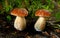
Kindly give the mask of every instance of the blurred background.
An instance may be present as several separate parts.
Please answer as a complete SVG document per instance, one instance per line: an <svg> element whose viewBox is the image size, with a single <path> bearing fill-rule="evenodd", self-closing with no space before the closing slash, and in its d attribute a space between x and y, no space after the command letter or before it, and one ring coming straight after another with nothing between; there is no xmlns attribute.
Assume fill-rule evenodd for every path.
<svg viewBox="0 0 60 38"><path fill-rule="evenodd" d="M8 33L9 34L10 33L11 34L12 33L12 34L16 34L18 32L14 27L13 24L14 24L15 16L13 16L10 14L12 10L13 10L14 8L24 8L28 10L29 14L26 18L27 19L27 24L28 26L27 27L29 27L30 30L35 34L35 30L31 30L31 28L33 28L32 25L34 25L35 22L36 22L36 21L39 18L35 16L35 12L36 12L36 10L38 10L38 9L45 9L51 12L51 17L50 20L48 22L50 22L48 23L48 27L50 29L52 28L54 32L54 30L59 29L58 31L59 31L60 34L60 0L0 0L0 31L1 31L1 33ZM29 30L27 31L25 30L27 32L32 34L31 32L29 32ZM24 37L24 33L25 33L24 31L22 33ZM21 34L21 32L19 32ZM47 31L47 30L44 30ZM29 37L29 36L26 36ZM30 21L30 20L32 20ZM31 26L30 25L31 25ZM51 26L50 26L51 25ZM33 31L34 31L34 32ZM27 34L28 35L28 34ZM19 36L19 35L18 35ZM31 37L32 37L32 36ZM42 37L42 36L41 36Z"/></svg>

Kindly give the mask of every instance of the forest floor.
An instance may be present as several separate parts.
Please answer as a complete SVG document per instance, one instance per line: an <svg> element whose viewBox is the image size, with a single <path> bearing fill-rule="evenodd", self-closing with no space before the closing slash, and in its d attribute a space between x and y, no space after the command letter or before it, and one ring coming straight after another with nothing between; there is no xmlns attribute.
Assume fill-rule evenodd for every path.
<svg viewBox="0 0 60 38"><path fill-rule="evenodd" d="M34 25L36 21L32 19L27 20L27 26L25 30L21 31L16 30L13 25L14 20L10 22L9 23L2 19L0 19L0 38L60 38L60 29L54 29L50 27L46 26L45 30L41 32L37 32L34 28ZM48 25L48 24L47 23L47 25Z"/></svg>

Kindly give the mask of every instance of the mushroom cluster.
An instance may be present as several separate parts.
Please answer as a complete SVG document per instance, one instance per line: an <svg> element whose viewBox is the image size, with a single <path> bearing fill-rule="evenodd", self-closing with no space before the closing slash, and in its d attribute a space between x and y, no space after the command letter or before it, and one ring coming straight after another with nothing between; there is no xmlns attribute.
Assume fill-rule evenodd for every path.
<svg viewBox="0 0 60 38"><path fill-rule="evenodd" d="M14 26L16 29L21 31L25 29L26 27L26 21L25 16L29 15L28 14L28 11L24 8L22 8L18 9L20 8L16 8L12 10L11 15L12 15L16 16L16 18L14 22ZM47 10L41 9L42 10L37 10L35 14L35 16L39 16L39 18L35 24L34 27L36 31L41 31L45 29L46 20L48 20L45 18L50 17L51 13Z"/></svg>
<svg viewBox="0 0 60 38"><path fill-rule="evenodd" d="M18 9L20 8L16 8L12 10L11 15L17 16L16 17L16 18L14 22L14 26L16 29L21 31L25 29L26 27L26 21L25 16L29 15L28 14L28 11L24 8L22 8Z"/></svg>
<svg viewBox="0 0 60 38"><path fill-rule="evenodd" d="M41 9L42 10L37 10L35 14L35 16L39 16L38 20L37 21L34 26L34 27L36 31L40 31L44 30L46 22L47 19L45 18L50 17L51 13L47 10Z"/></svg>

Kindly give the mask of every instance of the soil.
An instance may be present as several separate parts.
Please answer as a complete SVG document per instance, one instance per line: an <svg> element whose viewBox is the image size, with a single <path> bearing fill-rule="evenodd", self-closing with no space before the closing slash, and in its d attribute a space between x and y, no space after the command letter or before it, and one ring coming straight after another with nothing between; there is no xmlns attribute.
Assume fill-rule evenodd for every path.
<svg viewBox="0 0 60 38"><path fill-rule="evenodd" d="M25 30L21 31L15 29L14 26L13 27L15 17L13 18L12 16L13 19L9 22L5 19L7 18L0 18L0 38L60 38L60 29L55 29L51 27L47 26L47 25L51 25L48 23L46 23L46 28L42 31L41 32L37 32L34 28L34 25L37 19L33 18L32 18L28 20L27 18L27 26ZM5 16L0 16L0 17L4 17Z"/></svg>

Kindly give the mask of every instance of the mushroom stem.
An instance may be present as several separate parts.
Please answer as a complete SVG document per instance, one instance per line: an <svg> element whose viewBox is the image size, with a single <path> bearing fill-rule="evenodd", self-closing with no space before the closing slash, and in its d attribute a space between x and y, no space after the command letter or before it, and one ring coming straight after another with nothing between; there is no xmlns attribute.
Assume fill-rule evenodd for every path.
<svg viewBox="0 0 60 38"><path fill-rule="evenodd" d="M14 23L14 27L18 30L22 31L23 30L26 28L26 19L23 17L21 17L17 16Z"/></svg>
<svg viewBox="0 0 60 38"><path fill-rule="evenodd" d="M34 28L35 28L36 31L40 31L44 30L46 22L46 19L43 17L39 17L39 18L35 24Z"/></svg>

